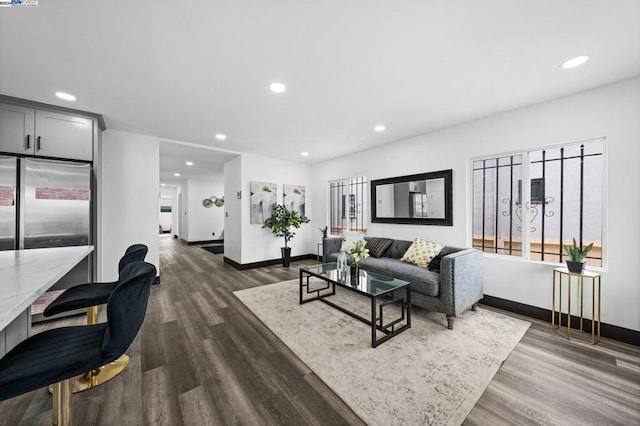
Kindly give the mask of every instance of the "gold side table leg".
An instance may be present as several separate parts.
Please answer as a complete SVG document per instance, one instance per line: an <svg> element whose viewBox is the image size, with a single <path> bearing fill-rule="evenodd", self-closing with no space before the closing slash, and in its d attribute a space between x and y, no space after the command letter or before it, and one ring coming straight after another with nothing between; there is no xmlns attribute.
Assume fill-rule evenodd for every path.
<svg viewBox="0 0 640 426"><path fill-rule="evenodd" d="M572 291L571 282L571 278L569 275L568 280L568 290L567 301L568 305L567 320L567 335L570 341L571 335L571 289Z"/></svg>
<svg viewBox="0 0 640 426"><path fill-rule="evenodd" d="M557 274L555 270L553 272L553 276L552 297L552 330L555 330L555 309L556 289L556 276Z"/></svg>

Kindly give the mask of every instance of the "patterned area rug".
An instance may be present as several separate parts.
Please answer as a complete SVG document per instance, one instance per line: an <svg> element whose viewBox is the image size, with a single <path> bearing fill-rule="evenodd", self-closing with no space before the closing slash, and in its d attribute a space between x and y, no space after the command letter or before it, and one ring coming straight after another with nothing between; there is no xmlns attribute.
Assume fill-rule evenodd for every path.
<svg viewBox="0 0 640 426"><path fill-rule="evenodd" d="M31 314L33 315L42 314L48 305L52 302L61 294L66 290L55 290L46 292L41 296L32 304L31 309Z"/></svg>
<svg viewBox="0 0 640 426"><path fill-rule="evenodd" d="M233 293L369 425L454 425L462 423L489 384L501 365L525 333L530 323L479 308L476 312L467 311L455 319L455 330L447 330L445 316L416 308L412 309L412 328L373 349L370 345L370 327L319 301L298 305L298 279L237 291ZM371 307L369 299L338 288L333 300L365 316Z"/></svg>

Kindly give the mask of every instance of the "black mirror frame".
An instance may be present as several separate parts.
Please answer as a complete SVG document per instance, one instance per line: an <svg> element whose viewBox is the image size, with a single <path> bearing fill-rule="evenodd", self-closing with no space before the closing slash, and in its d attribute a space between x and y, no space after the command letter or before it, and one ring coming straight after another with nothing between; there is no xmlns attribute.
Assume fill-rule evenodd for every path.
<svg viewBox="0 0 640 426"><path fill-rule="evenodd" d="M430 225L453 226L452 185L452 169L419 174L374 180L371 181L371 186L370 190L371 196L371 223L378 223L408 224L421 225ZM377 217L376 204L376 189L378 185L394 184L398 183L434 179L439 178L444 178L445 188L445 218L387 218Z"/></svg>

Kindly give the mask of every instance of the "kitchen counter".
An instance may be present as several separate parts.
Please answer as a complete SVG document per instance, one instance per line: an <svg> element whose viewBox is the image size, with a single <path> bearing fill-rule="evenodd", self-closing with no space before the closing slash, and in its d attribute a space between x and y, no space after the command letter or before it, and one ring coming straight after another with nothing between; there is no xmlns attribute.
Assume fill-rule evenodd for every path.
<svg viewBox="0 0 640 426"><path fill-rule="evenodd" d="M15 337L10 345L8 334L6 344L4 344L5 330L15 326L16 321L20 320L17 326L22 330L26 321L26 334L20 340L27 337L30 333L30 305L81 261L94 250L94 246L79 246L75 247L66 247L20 250L4 251L0 252L0 340L0 356L14 346Z"/></svg>

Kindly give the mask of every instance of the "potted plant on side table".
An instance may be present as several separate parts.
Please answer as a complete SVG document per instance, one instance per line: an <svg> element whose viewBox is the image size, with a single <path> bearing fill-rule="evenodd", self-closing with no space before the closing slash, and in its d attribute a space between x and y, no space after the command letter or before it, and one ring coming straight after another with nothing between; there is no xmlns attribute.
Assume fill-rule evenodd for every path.
<svg viewBox="0 0 640 426"><path fill-rule="evenodd" d="M289 210L283 205L277 204L274 209L271 217L265 220L262 227L271 229L272 233L277 237L284 237L284 247L281 248L283 267L289 267L290 263L290 257L291 249L288 245L289 242L295 235L294 229L299 228L303 223L307 223L311 220L307 217L302 215L295 211Z"/></svg>
<svg viewBox="0 0 640 426"><path fill-rule="evenodd" d="M572 245L565 245L564 248L571 260L567 260L566 262L569 272L579 274L583 273L585 269L586 263L584 260L587 255L593 247L593 243L590 244L584 247L578 245L574 237Z"/></svg>

